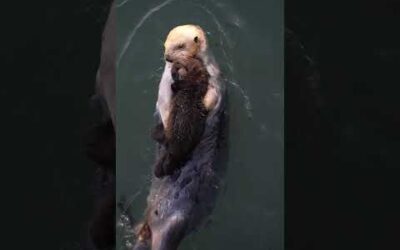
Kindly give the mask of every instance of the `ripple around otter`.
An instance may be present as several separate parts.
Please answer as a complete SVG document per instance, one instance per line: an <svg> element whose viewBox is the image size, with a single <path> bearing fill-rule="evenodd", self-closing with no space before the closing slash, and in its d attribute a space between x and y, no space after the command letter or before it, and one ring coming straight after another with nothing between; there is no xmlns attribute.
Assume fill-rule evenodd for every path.
<svg viewBox="0 0 400 250"><path fill-rule="evenodd" d="M137 31L143 24L143 23L155 13L167 5L171 3L176 0L167 0L152 8L144 15L133 29L131 33L129 34L128 38L124 44L121 51L120 55L118 56L117 63L117 67L118 67L122 58L125 54L130 44L135 36Z"/></svg>

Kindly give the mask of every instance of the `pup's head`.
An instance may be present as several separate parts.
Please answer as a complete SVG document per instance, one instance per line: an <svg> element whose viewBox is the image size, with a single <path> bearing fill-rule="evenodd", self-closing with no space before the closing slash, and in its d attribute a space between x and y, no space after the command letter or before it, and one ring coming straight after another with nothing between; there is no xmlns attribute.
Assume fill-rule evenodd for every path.
<svg viewBox="0 0 400 250"><path fill-rule="evenodd" d="M180 57L174 61L171 71L171 75L174 81L186 81L194 83L208 83L209 74L208 74L207 70L204 66L202 60L198 58L182 58Z"/></svg>
<svg viewBox="0 0 400 250"><path fill-rule="evenodd" d="M207 42L205 33L200 26L194 25L184 25L178 26L172 29L169 33L164 44L165 50L164 54L165 60L170 62L174 61L178 58L183 58L194 57L206 51L207 47Z"/></svg>

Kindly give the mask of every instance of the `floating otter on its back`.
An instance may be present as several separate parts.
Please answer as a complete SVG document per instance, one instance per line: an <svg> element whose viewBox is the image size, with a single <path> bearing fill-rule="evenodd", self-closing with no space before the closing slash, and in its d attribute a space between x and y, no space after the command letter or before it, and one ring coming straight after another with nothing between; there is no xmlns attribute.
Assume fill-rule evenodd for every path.
<svg viewBox="0 0 400 250"><path fill-rule="evenodd" d="M166 130L160 123L153 132L153 138L164 145L165 149L158 159L154 171L155 175L160 178L165 175L169 175L179 168L190 155L194 148L199 142L204 131L204 127L208 112L203 102L203 100L207 92L209 75L201 60L197 58L179 58L173 64L171 74L174 81L171 86L172 94L170 114L167 121Z"/></svg>
<svg viewBox="0 0 400 250"><path fill-rule="evenodd" d="M165 43L165 56L166 62L164 72L160 82L155 117L158 127L163 127L165 131L171 131L170 118L174 116L174 100L175 94L179 93L179 84L175 85L172 73L176 71L181 74L177 63L174 70L174 62L183 62L182 65L196 65L191 63L187 64L183 60L190 58L197 58L202 64L201 70L205 69L208 75L208 84L206 92L201 102L207 115L204 120L204 130L199 141L194 148L189 157L183 162L179 171L175 171L170 175L163 178L152 178L152 182L147 200L147 206L144 218L136 227L136 241L133 249L138 250L148 249L155 250L176 250L182 239L203 224L213 209L215 200L219 186L219 177L217 173L217 168L222 167L226 163L217 166L217 161L223 156L219 154L222 132L224 127L225 95L225 84L221 80L218 66L208 49L205 33L198 25L181 25L171 30ZM165 148L163 144L159 143L156 148L156 155L161 156ZM174 94L174 89L178 91Z"/></svg>
<svg viewBox="0 0 400 250"><path fill-rule="evenodd" d="M165 152L161 152L157 161L154 172L157 177L171 174L182 165L198 142L204 129L204 123L220 101L220 86L218 82L219 71L208 52L207 41L205 33L199 26L193 25L184 25L176 27L170 31L164 44L165 50L164 54L166 63L163 75L160 84L157 103L157 111L162 121L157 125L152 134L154 139L164 145ZM185 86L182 90L178 89Z"/></svg>

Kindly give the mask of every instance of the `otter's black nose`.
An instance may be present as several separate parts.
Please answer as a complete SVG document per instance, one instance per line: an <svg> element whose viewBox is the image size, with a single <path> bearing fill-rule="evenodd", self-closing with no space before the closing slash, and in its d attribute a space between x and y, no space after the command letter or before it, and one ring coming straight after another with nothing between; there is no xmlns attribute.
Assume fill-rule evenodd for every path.
<svg viewBox="0 0 400 250"><path fill-rule="evenodd" d="M172 62L172 59L170 55L166 55L165 58L166 61L168 62Z"/></svg>

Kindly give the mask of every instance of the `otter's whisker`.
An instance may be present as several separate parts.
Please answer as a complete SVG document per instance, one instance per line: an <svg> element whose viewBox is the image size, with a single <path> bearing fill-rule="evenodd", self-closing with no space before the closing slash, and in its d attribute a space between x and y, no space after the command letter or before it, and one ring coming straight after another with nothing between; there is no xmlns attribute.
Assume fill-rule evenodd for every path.
<svg viewBox="0 0 400 250"><path fill-rule="evenodd" d="M223 79L228 82L233 86L240 91L240 93L244 99L245 106L247 113L248 117L251 118L253 117L252 112L252 108L249 96L246 93L243 87L242 87L237 83L233 81L228 79Z"/></svg>

